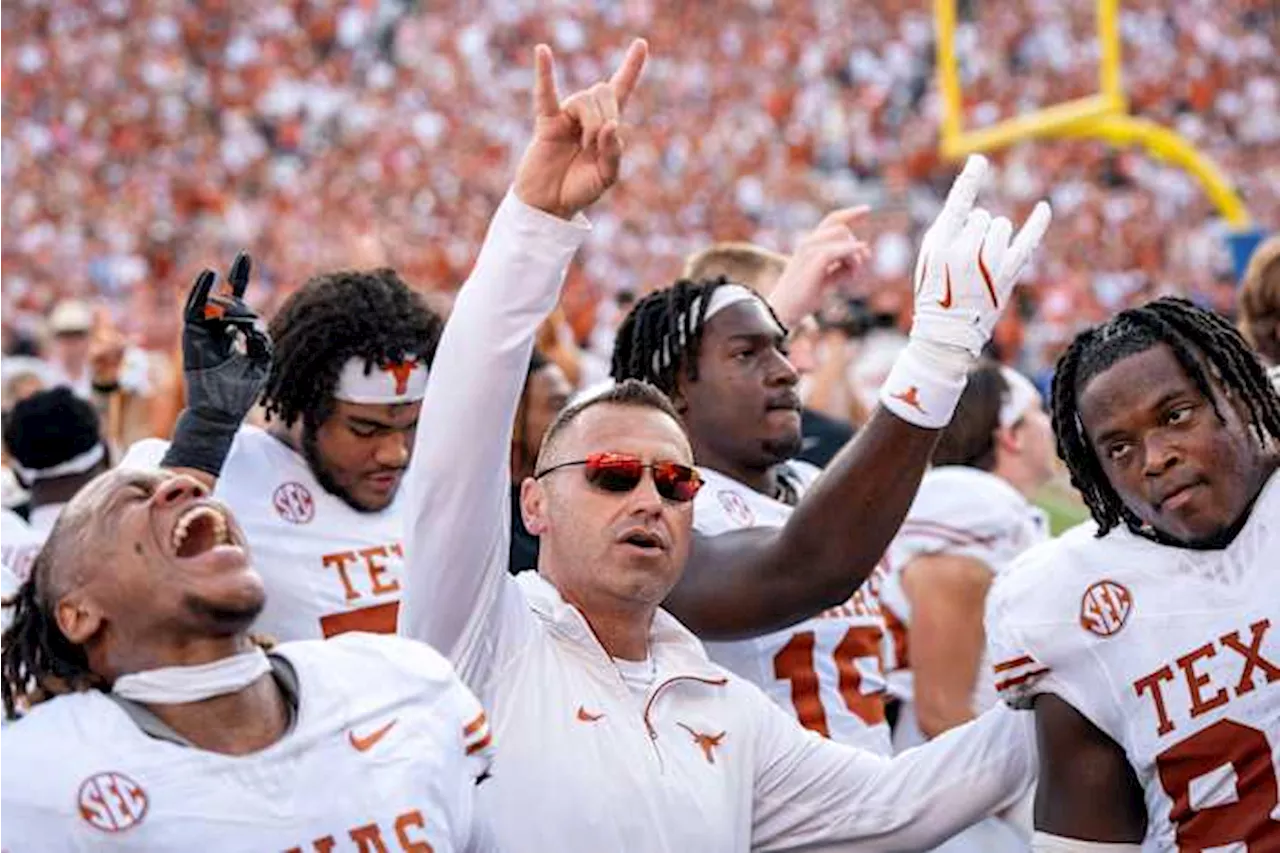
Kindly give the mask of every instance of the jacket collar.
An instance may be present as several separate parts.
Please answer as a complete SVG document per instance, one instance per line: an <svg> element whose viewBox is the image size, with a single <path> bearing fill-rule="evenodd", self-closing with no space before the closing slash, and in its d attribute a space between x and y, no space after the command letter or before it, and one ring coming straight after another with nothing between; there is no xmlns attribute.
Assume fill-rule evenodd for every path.
<svg viewBox="0 0 1280 853"><path fill-rule="evenodd" d="M590 657L613 668L612 661L579 609L566 601L552 584L537 572L529 571L517 574L516 579L532 609L555 636L584 652ZM660 608L655 612L649 635L651 655L655 661L659 682L673 678L692 677L712 681L723 679L726 673L710 661L700 641L672 615Z"/></svg>

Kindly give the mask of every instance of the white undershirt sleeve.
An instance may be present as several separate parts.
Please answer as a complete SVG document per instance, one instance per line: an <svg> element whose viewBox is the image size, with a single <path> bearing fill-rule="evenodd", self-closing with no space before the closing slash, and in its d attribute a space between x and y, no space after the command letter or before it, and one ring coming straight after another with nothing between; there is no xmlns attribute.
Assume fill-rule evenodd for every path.
<svg viewBox="0 0 1280 853"><path fill-rule="evenodd" d="M591 229L582 215L568 222L525 205L510 191L495 214L474 270L460 292L441 339L430 374L405 494L406 577L398 632L426 642L448 657L466 683L485 701L489 675L509 650L519 647L534 618L506 570L510 534L509 465L513 420L524 385L537 328L556 305L570 260Z"/></svg>

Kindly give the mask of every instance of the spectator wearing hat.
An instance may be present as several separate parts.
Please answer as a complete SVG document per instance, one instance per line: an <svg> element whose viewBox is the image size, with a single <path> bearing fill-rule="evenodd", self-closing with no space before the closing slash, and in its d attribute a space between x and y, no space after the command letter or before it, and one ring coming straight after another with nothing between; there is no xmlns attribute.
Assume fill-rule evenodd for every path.
<svg viewBox="0 0 1280 853"><path fill-rule="evenodd" d="M4 443L14 463L14 470L30 493L30 525L43 538L48 534L63 507L85 484L110 467L109 453L100 433L98 416L93 406L64 386L36 393L15 405L5 420L3 432Z"/></svg>
<svg viewBox="0 0 1280 853"><path fill-rule="evenodd" d="M46 380L48 386L65 386L94 405L103 423L103 433L111 447L122 448L151 435L151 399L150 364L145 352L127 344L125 339L105 316L95 314L89 303L70 298L59 303L49 316L48 327L51 339Z"/></svg>

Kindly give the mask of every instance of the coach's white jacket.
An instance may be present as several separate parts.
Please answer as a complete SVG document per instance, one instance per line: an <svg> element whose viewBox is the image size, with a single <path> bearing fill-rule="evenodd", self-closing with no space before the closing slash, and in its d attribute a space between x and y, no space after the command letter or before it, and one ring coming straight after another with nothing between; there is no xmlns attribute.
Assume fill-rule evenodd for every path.
<svg viewBox="0 0 1280 853"><path fill-rule="evenodd" d="M433 365L405 501L409 562L400 631L442 649L490 712L496 749L491 778L480 787L480 804L503 849L514 851L739 851L783 848L849 838L859 850L920 850L1016 799L1029 782L1036 765L1028 717L1001 708L914 751L889 759L835 744L802 729L752 685L709 662L699 641L663 610L654 619L650 644L658 675L643 701L631 691L583 618L550 584L532 572L515 579L506 574L509 527L509 448L513 421L537 327L554 306L569 261L589 229L584 220L566 222L533 210L509 194L496 215L474 272L460 293Z"/></svg>

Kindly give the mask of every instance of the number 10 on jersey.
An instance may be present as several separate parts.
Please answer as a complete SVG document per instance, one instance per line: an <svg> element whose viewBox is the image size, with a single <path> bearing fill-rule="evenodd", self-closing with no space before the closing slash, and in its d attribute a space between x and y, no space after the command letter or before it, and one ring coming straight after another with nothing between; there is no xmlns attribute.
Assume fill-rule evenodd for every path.
<svg viewBox="0 0 1280 853"><path fill-rule="evenodd" d="M884 682L881 670L883 631L877 626L856 626L850 628L841 636L826 632L820 638L814 630L801 631L794 634L773 658L775 678L790 682L791 698L797 718L804 727L829 738L828 711L823 702L823 682L834 680L836 690L845 707L869 728L885 722ZM838 642L828 650L826 640L839 636Z"/></svg>

